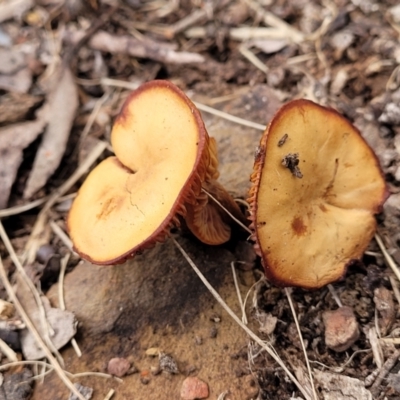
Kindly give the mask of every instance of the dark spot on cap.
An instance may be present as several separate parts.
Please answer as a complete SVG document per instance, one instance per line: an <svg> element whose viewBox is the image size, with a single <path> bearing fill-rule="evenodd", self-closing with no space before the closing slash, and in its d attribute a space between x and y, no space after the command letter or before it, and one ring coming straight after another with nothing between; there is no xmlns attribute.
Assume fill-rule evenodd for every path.
<svg viewBox="0 0 400 400"><path fill-rule="evenodd" d="M302 218L300 217L295 217L293 220L291 225L294 232L297 236L301 236L305 234L307 231L307 227L304 223Z"/></svg>
<svg viewBox="0 0 400 400"><path fill-rule="evenodd" d="M320 204L319 207L321 210L321 211L326 212L328 212L328 210L325 206L324 204Z"/></svg>

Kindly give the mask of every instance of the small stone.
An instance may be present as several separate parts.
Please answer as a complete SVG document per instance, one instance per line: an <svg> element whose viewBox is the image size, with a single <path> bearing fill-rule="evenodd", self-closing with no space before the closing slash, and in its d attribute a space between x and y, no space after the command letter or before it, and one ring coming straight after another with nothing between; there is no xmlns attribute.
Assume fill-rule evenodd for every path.
<svg viewBox="0 0 400 400"><path fill-rule="evenodd" d="M181 400L189 400L204 399L208 398L209 394L208 384L196 377L188 377L183 381L181 389Z"/></svg>
<svg viewBox="0 0 400 400"><path fill-rule="evenodd" d="M210 328L209 337L213 339L217 337L218 331L216 327L214 326Z"/></svg>
<svg viewBox="0 0 400 400"><path fill-rule="evenodd" d="M131 363L126 359L125 358L121 358L115 357L117 358L112 358L108 363L107 370L109 374L119 377L121 377L125 376L131 367Z"/></svg>
<svg viewBox="0 0 400 400"><path fill-rule="evenodd" d="M140 382L145 385L149 384L150 380L150 371L146 370L145 370L140 373Z"/></svg>
<svg viewBox="0 0 400 400"><path fill-rule="evenodd" d="M170 356L164 353L160 352L159 355L159 366L161 370L171 374L178 374L179 370L177 365L174 359Z"/></svg>
<svg viewBox="0 0 400 400"><path fill-rule="evenodd" d="M353 345L359 337L359 326L353 311L350 307L342 307L334 311L328 311L323 313L323 320L325 327L325 343L327 347L337 352L343 352Z"/></svg>

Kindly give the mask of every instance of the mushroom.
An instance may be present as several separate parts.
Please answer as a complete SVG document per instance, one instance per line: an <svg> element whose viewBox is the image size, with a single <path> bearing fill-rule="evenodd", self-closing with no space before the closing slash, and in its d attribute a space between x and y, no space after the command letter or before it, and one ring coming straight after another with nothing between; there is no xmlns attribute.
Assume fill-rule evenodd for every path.
<svg viewBox="0 0 400 400"><path fill-rule="evenodd" d="M236 215L240 215L240 209L226 191L216 181L218 174L217 150L215 140L209 137L199 112L183 92L170 82L158 80L146 83L129 95L114 123L110 139L116 156L105 159L90 173L81 187L68 215L67 225L75 250L84 258L96 264L112 264L119 263L162 240L168 235L172 226L179 225L180 217L187 215L187 226L201 240L210 244L220 244L229 240L231 231L223 211L212 202L202 188L210 192Z"/></svg>
<svg viewBox="0 0 400 400"><path fill-rule="evenodd" d="M252 185L249 196L253 234L256 252L261 256L267 278L279 286L295 286L305 288L318 288L342 278L350 264L361 257L375 232L376 226L374 215L379 212L388 194L385 182L376 156L355 127L335 110L323 107L307 100L294 100L283 106L274 117L262 135L251 178Z"/></svg>

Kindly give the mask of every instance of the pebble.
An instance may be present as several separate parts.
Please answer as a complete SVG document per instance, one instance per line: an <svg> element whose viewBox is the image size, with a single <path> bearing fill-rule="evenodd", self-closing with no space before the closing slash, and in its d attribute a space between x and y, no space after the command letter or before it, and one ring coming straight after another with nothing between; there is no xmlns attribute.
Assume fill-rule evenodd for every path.
<svg viewBox="0 0 400 400"><path fill-rule="evenodd" d="M181 389L181 400L189 400L204 399L208 398L209 394L208 384L196 377L188 377L183 381Z"/></svg>
<svg viewBox="0 0 400 400"><path fill-rule="evenodd" d="M323 320L325 327L325 343L327 347L337 352L341 352L345 351L353 345L359 337L359 326L353 311L350 307L345 306L333 311L327 311L323 313Z"/></svg>
<svg viewBox="0 0 400 400"><path fill-rule="evenodd" d="M115 358L110 359L108 363L107 370L109 374L119 377L122 377L126 375L129 370L131 366L131 363L127 360L128 359L115 357Z"/></svg>

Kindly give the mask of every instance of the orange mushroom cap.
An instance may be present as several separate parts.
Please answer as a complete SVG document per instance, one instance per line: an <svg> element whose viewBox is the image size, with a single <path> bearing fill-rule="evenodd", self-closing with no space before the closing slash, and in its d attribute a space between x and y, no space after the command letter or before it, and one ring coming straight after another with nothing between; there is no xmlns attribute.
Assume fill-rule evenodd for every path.
<svg viewBox="0 0 400 400"><path fill-rule="evenodd" d="M76 251L84 258L96 264L115 264L124 260L164 239L169 233L171 226L179 224L178 216L186 216L186 208L194 209L193 215L201 214L201 210L208 206L202 195L201 189L208 177L218 177L215 143L210 146L210 140L199 112L183 92L170 82L159 80L146 83L129 95L115 121L111 135L111 141L116 157L110 157L103 161L91 172L82 186L71 208L67 222L70 235ZM218 224L223 224L222 217L214 221L215 229L219 231ZM194 224L192 231L196 234L196 229L201 229L201 224Z"/></svg>
<svg viewBox="0 0 400 400"><path fill-rule="evenodd" d="M249 201L252 212L252 225L256 251L261 256L267 277L277 285L310 288L318 288L343 277L349 264L362 256L376 229L374 214L378 213L388 194L385 182L376 156L353 125L333 109L325 108L307 100L295 100L283 106L274 117L262 136L255 162Z"/></svg>

